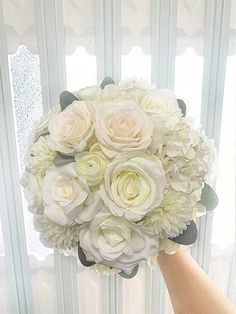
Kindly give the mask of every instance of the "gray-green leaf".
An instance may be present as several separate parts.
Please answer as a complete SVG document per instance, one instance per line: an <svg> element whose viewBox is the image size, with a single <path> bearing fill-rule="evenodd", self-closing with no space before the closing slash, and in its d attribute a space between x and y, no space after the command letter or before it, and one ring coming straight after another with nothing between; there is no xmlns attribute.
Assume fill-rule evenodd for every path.
<svg viewBox="0 0 236 314"><path fill-rule="evenodd" d="M213 189L207 184L205 183L203 188L202 191L201 198L199 202L201 204L207 209L205 210L211 210L217 207L218 203L218 199L217 195Z"/></svg>
<svg viewBox="0 0 236 314"><path fill-rule="evenodd" d="M104 89L106 85L113 84L115 84L114 80L110 77L105 77L107 78L104 78L100 86L103 90Z"/></svg>
<svg viewBox="0 0 236 314"><path fill-rule="evenodd" d="M186 106L185 102L181 99L177 99L177 100L179 107L180 108L183 115L185 118L186 112Z"/></svg>
<svg viewBox="0 0 236 314"><path fill-rule="evenodd" d="M83 266L88 267L89 267L95 264L95 262L91 262L86 260L86 258L85 254L80 246L78 244L78 256L80 261Z"/></svg>
<svg viewBox="0 0 236 314"><path fill-rule="evenodd" d="M139 265L136 265L133 269L131 273L129 274L128 274L124 271L122 270L119 274L120 276L126 279L130 279L134 277L137 273L138 271Z"/></svg>
<svg viewBox="0 0 236 314"><path fill-rule="evenodd" d="M53 161L53 162L55 166L56 167L60 167L72 162L74 162L74 157L72 156L67 156L61 155L59 152L55 157Z"/></svg>
<svg viewBox="0 0 236 314"><path fill-rule="evenodd" d="M183 231L183 233L178 236L174 238L169 238L170 240L175 242L179 244L188 245L192 244L196 241L198 232L197 229L196 225L195 225L194 221L190 221L190 223L187 227L187 229Z"/></svg>
<svg viewBox="0 0 236 314"><path fill-rule="evenodd" d="M63 91L60 95L60 103L61 109L62 111L66 109L66 107L70 105L73 101L78 100L78 98L73 94L67 91Z"/></svg>

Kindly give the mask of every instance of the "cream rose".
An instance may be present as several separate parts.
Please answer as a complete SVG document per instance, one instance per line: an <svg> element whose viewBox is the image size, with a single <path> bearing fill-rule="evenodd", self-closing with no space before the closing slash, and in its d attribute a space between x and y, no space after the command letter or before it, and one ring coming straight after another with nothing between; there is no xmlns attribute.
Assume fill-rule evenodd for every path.
<svg viewBox="0 0 236 314"><path fill-rule="evenodd" d="M92 139L94 132L94 116L92 108L84 101L75 101L70 105L63 111L57 114L50 120L48 124L49 136L49 144L51 148L62 153L67 154L73 154L76 150L76 145L82 140L88 142Z"/></svg>
<svg viewBox="0 0 236 314"><path fill-rule="evenodd" d="M174 94L171 90L165 89L158 89L150 92L144 97L141 103L141 105L146 112L151 115L153 115L161 113L161 112L170 114L171 113L175 113L179 116L181 116L181 111L178 105L178 103Z"/></svg>
<svg viewBox="0 0 236 314"><path fill-rule="evenodd" d="M77 154L75 158L76 162L76 170L79 175L85 179L88 185L93 186L98 185L103 179L104 174L108 164L108 161L102 152L90 151L92 152L86 152L79 154Z"/></svg>
<svg viewBox="0 0 236 314"><path fill-rule="evenodd" d="M113 160L108 166L104 176L104 182L100 185L101 197L106 205L114 215L122 216L131 221L138 221L143 218L146 214L161 203L163 196L163 192L165 184L165 174L161 162L157 157L142 153L135 153L137 154L123 155Z"/></svg>
<svg viewBox="0 0 236 314"><path fill-rule="evenodd" d="M93 206L86 206L86 202L90 193L92 193L89 188L85 181L77 175L75 168L75 163L70 163L64 166L56 168L57 167L52 167L48 170L46 175L43 180L43 197L45 209L44 208L44 213L48 218L57 223L63 225L73 223L76 219L86 221L93 218L99 208L98 202L95 204L90 204Z"/></svg>
<svg viewBox="0 0 236 314"><path fill-rule="evenodd" d="M94 261L98 263L121 269L128 273L132 271L133 267L146 259L151 254L158 249L158 238L147 232L137 225L128 221L122 217L113 216L104 206L101 211L99 211L93 220L88 224L81 225L79 232L79 244L86 255L86 259L89 261Z"/></svg>
<svg viewBox="0 0 236 314"><path fill-rule="evenodd" d="M96 136L103 151L107 156L113 158L119 153L143 150L147 148L151 142L151 138L153 130L153 125L151 120L149 120L144 111L132 101L112 102L106 101L108 102L98 103L95 110L96 114L96 119L95 130Z"/></svg>
<svg viewBox="0 0 236 314"><path fill-rule="evenodd" d="M28 207L29 211L35 214L41 214L43 213L43 209L42 188L42 179L31 172L27 170L23 174L21 178L21 184L24 188L24 194L25 198L28 203Z"/></svg>

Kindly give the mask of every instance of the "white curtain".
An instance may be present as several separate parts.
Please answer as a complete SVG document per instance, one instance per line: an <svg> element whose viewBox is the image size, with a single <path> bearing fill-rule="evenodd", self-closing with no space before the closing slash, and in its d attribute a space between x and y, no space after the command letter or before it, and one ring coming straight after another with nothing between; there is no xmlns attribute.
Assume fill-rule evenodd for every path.
<svg viewBox="0 0 236 314"><path fill-rule="evenodd" d="M56 102L60 91L67 89L73 91L85 86L99 83L107 74L117 80L132 76L145 78L160 87L174 88L177 97L184 99L188 106L188 114L194 118L196 126L202 125L210 137L214 137L219 151L219 170L216 187L220 200L219 208L200 220L198 240L191 249L191 254L208 273L223 292L236 304L235 158L236 62L236 0L44 0L0 0L0 220L0 314L41 314L49 313L72 314L141 314L172 313L171 303L162 277L158 269L152 271L143 264L134 280L126 280L119 277L103 277L80 265L76 258L62 256L58 252L44 248L32 226L32 216L27 211L18 180L23 168L27 139L34 122Z"/></svg>

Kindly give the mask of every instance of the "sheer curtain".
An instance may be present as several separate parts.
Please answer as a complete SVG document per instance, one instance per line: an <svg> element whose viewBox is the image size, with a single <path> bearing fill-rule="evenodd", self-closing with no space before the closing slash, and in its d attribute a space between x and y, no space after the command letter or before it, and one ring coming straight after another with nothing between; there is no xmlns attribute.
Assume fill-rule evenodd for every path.
<svg viewBox="0 0 236 314"><path fill-rule="evenodd" d="M188 114L194 118L196 126L202 125L210 137L214 137L219 151L219 170L216 188L221 201L218 208L199 221L199 238L191 249L191 254L209 274L223 292L236 304L236 257L235 176L236 54L236 0L47 0L0 0L0 207L0 313L29 314L53 313L72 314L78 313L117 314L172 313L170 300L159 269L152 271L143 264L133 280L103 277L81 266L76 258L62 256L57 252L46 248L39 242L38 235L32 227L32 216L27 211L19 183L19 178L23 167L27 138L35 121L56 102L60 91L67 89L71 91L90 85L99 83L107 74L117 80L132 76L145 78L158 86L174 89L177 97L184 99L188 106Z"/></svg>

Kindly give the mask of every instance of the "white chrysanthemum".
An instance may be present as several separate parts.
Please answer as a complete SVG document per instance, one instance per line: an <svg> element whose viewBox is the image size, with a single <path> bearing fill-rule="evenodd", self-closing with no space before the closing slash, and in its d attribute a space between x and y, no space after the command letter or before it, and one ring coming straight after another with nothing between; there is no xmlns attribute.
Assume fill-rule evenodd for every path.
<svg viewBox="0 0 236 314"><path fill-rule="evenodd" d="M167 188L171 187L177 191L184 192L188 194L201 189L204 181L211 168L212 156L212 151L208 144L204 140L202 136L185 121L181 119L180 123L178 123L174 131L168 133L163 136L163 134L159 136L159 142L158 140L151 145L149 150L153 152L157 146L156 154L161 160L166 173L167 184Z"/></svg>
<svg viewBox="0 0 236 314"><path fill-rule="evenodd" d="M46 216L42 215L34 215L34 226L36 231L40 232L40 240L46 247L51 248L55 248L64 250L68 249L72 249L78 245L78 229L79 225L78 224L68 225L65 226L59 225L47 218Z"/></svg>
<svg viewBox="0 0 236 314"><path fill-rule="evenodd" d="M121 270L117 268L111 267L103 264L97 263L93 265L89 268L92 270L98 273L101 273L102 275L113 276L121 272Z"/></svg>
<svg viewBox="0 0 236 314"><path fill-rule="evenodd" d="M191 198L187 195L183 193L173 190L167 190L164 195L163 201L159 207L150 212L146 215L141 223L149 230L153 232L161 239L172 237L176 237L186 229L189 222L192 218L193 212L193 206L191 202Z"/></svg>
<svg viewBox="0 0 236 314"><path fill-rule="evenodd" d="M32 145L32 147L30 152L29 161L28 160L30 170L36 175L42 178L44 177L48 168L53 164L53 160L56 156L56 152L51 149L48 145L47 143L47 139L44 137L40 137L38 141Z"/></svg>

